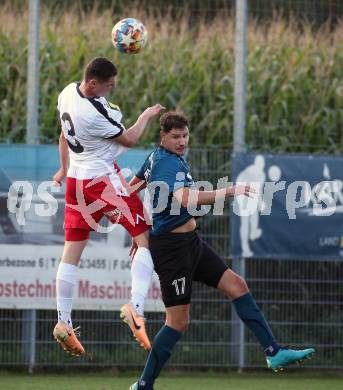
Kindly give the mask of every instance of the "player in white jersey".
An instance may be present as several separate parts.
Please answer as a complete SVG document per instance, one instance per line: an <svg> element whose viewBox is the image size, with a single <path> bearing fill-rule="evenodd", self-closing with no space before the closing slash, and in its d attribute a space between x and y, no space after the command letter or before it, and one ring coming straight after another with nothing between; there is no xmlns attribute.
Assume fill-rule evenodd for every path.
<svg viewBox="0 0 343 390"><path fill-rule="evenodd" d="M79 355L85 352L73 329L71 318L73 292L76 281L76 274L81 255L86 245L91 230L99 230L99 221L104 215L113 223L122 224L130 234L138 248L134 255L132 266L132 296L130 304L125 305L126 319L139 343L146 349L152 348L146 334L144 316L144 301L150 285L153 266L148 244L148 235L149 225L145 222L143 206L137 195L130 190L115 160L123 151L135 145L140 138L150 119L156 117L164 108L158 104L148 108L141 114L134 125L126 130L122 123L122 115L118 107L108 102L105 97L115 86L117 70L113 63L104 58L95 58L86 67L83 81L79 83L74 82L65 87L58 98L58 108L62 129L59 141L59 147L61 166L59 170L54 176L54 181L59 185L66 176L66 202L64 223L65 235L65 246L56 277L56 288L58 320L53 332L54 336L66 351L74 355Z"/></svg>

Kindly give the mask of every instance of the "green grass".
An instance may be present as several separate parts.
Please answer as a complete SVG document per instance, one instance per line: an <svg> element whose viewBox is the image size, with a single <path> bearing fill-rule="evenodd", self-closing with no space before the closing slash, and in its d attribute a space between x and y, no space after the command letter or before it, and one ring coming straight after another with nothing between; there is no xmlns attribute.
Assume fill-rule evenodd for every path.
<svg viewBox="0 0 343 390"><path fill-rule="evenodd" d="M323 389L337 390L342 388L343 379L338 377L331 377L327 374L320 375L311 373L300 374L286 373L278 375L276 374L245 374L239 375L235 373L221 374L193 374L187 375L183 374L179 375L175 374L159 379L156 385L156 390L196 390L224 389L241 390L325 390ZM9 373L0 374L0 387L4 390L56 390L116 390L127 389L135 381L135 377L130 377L121 375L117 376L111 376L108 374L79 374L74 375L66 374L59 374L35 375L31 376L20 374Z"/></svg>

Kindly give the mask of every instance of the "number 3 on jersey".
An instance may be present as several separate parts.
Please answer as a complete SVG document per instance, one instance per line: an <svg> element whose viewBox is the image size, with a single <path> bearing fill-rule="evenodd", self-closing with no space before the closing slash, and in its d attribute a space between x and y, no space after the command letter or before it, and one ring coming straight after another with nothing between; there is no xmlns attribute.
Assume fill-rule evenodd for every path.
<svg viewBox="0 0 343 390"><path fill-rule="evenodd" d="M63 123L62 126L67 132L67 136L66 139L69 146L72 151L76 153L82 153L84 150L83 146L80 143L75 137L75 130L74 125L70 116L66 111L62 116L61 119Z"/></svg>

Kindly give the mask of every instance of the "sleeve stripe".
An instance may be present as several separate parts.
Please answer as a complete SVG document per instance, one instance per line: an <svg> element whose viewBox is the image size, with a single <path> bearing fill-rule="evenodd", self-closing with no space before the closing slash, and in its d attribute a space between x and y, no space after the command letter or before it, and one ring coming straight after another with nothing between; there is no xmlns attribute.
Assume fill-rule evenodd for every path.
<svg viewBox="0 0 343 390"><path fill-rule="evenodd" d="M123 129L121 129L118 133L109 137L106 137L106 139L113 139L121 135L122 135L123 131Z"/></svg>
<svg viewBox="0 0 343 390"><path fill-rule="evenodd" d="M121 135L124 130L123 126L119 123L115 121L109 116L107 111L101 103L93 98L89 98L90 103L96 108L98 112L102 114L111 124L117 127L120 131L119 133L113 136L113 137L117 136ZM112 137L108 137L111 138L113 138Z"/></svg>

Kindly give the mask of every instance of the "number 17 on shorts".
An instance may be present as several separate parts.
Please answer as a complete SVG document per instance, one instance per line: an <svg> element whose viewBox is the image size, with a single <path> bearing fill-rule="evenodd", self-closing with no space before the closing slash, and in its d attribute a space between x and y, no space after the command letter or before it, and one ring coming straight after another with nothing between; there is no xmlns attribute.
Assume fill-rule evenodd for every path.
<svg viewBox="0 0 343 390"><path fill-rule="evenodd" d="M183 278L175 279L172 283L172 285L175 287L176 293L177 296L182 295L184 295L185 291L186 278L185 277L181 277Z"/></svg>

